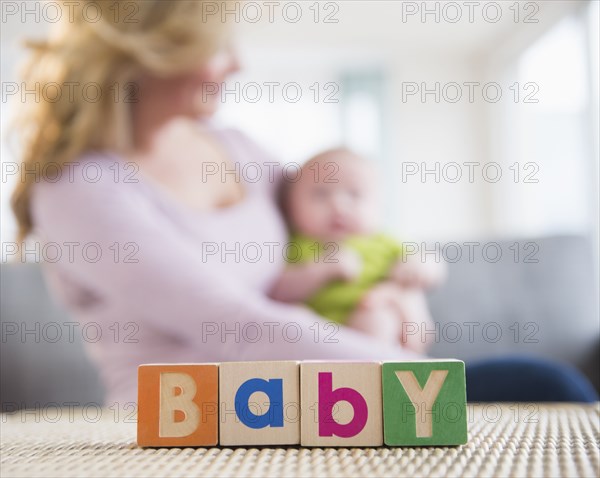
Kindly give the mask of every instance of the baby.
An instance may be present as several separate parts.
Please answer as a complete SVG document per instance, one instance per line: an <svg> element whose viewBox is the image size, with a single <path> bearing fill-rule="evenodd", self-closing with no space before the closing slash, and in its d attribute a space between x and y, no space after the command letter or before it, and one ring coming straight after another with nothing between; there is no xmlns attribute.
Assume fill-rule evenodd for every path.
<svg viewBox="0 0 600 478"><path fill-rule="evenodd" d="M402 245L390 237L378 232L377 184L375 170L368 161L348 150L340 148L324 152L309 160L303 167L298 180L284 182L281 192L281 204L292 234L291 241L293 246L288 247L288 265L272 289L271 298L286 302L303 302L323 317L335 322L347 325L384 341L398 343L418 353L426 349L420 333L422 327L431 322L423 290L440 282L444 276L444 267L440 264L423 264L417 259L411 260L404 257ZM409 323L413 326L402 326Z"/></svg>

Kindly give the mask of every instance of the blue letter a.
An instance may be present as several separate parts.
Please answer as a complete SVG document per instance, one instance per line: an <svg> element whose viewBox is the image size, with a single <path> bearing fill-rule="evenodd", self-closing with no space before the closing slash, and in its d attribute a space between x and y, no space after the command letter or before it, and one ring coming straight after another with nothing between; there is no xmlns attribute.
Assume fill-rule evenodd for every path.
<svg viewBox="0 0 600 478"><path fill-rule="evenodd" d="M255 378L245 381L239 388L235 397L235 410L242 423L250 428L257 429L263 428L268 426L275 427L283 427L283 392L282 379L273 379L267 380ZM269 408L263 415L255 415L249 408L249 399L252 394L259 391L264 392L269 398Z"/></svg>

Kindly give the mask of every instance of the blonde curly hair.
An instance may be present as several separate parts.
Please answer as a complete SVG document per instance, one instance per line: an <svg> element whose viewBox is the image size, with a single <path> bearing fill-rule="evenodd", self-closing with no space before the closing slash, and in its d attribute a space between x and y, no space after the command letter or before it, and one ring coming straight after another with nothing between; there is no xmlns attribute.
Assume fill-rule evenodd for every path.
<svg viewBox="0 0 600 478"><path fill-rule="evenodd" d="M11 130L19 136L19 143L22 147L22 170L29 172L18 182L12 197L12 207L17 220L19 239L23 240L32 229L30 202L32 185L44 178L44 172L50 169L56 175L56 168L45 168L50 162L60 168L87 150L108 150L124 152L132 149L131 104L136 101L136 82L143 73L166 77L185 73L210 58L228 41L230 30L219 15L209 14L208 5L215 3L195 0L85 0L78 2L62 2L64 12L48 40L27 42L26 46L31 50L22 71L22 88L37 92L35 100L19 105ZM91 100L76 89L90 86L95 99Z"/></svg>

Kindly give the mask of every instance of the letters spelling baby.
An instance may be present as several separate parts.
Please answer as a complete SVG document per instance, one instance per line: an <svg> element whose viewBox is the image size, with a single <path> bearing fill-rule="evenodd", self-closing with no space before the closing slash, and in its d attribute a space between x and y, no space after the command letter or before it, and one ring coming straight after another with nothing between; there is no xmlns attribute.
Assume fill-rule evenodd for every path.
<svg viewBox="0 0 600 478"><path fill-rule="evenodd" d="M459 445L467 442L466 396L464 363L457 360L426 360L401 362L316 362L312 361L234 362L215 364L157 364L141 365L138 370L138 445L153 447L168 447L272 445L331 446L349 447L366 446L428 446Z"/></svg>

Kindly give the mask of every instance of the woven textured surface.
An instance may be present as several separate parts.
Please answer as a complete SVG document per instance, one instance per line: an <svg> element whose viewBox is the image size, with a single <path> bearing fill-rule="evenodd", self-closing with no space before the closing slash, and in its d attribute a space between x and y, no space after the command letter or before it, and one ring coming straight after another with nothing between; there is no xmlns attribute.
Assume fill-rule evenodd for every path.
<svg viewBox="0 0 600 478"><path fill-rule="evenodd" d="M134 420L126 420L122 409L119 418L113 410L84 409L58 410L42 410L5 415L1 419L0 476L84 477L137 476L226 476L450 476L570 476L600 476L600 404L586 405L487 404L469 406L469 444L458 447L423 448L373 448L337 449L289 447L285 448L229 448L141 449L136 446L136 426Z"/></svg>

